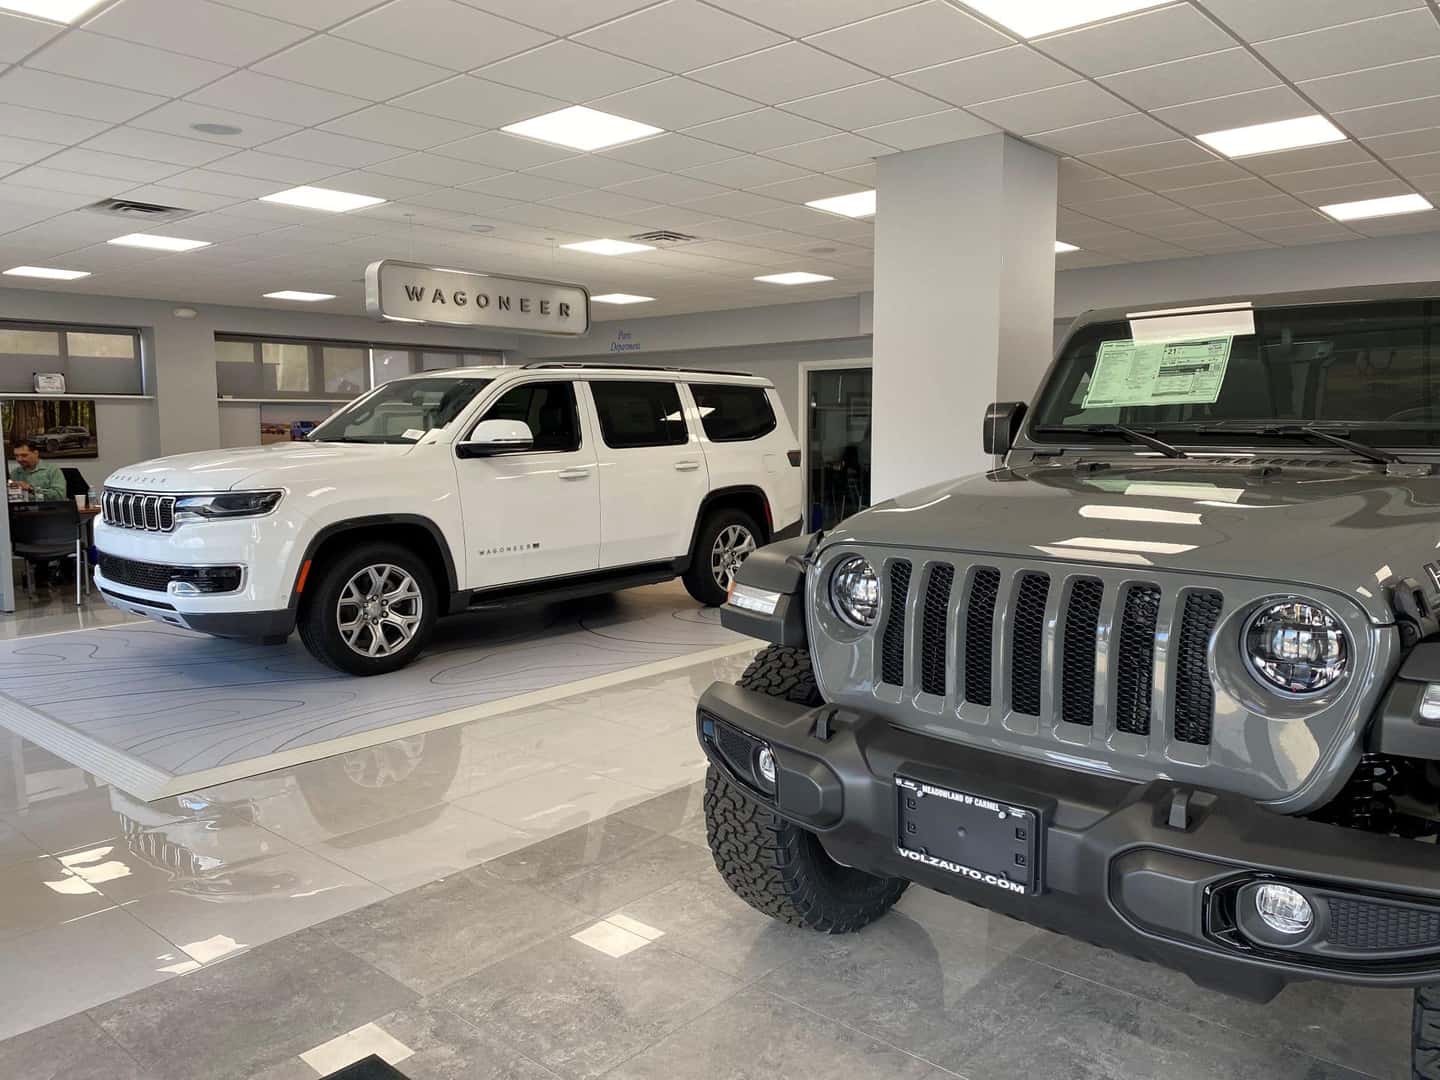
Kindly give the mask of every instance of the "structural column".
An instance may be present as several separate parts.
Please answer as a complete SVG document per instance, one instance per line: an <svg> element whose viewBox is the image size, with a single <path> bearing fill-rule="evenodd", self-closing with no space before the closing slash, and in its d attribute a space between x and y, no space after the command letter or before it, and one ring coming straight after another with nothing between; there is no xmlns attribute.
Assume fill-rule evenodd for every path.
<svg viewBox="0 0 1440 1080"><path fill-rule="evenodd" d="M1053 353L1057 159L1051 154L999 133L881 158L878 165L875 265L872 459L872 502L986 467L992 462L981 450L981 423L986 405L993 400L1030 399Z"/></svg>

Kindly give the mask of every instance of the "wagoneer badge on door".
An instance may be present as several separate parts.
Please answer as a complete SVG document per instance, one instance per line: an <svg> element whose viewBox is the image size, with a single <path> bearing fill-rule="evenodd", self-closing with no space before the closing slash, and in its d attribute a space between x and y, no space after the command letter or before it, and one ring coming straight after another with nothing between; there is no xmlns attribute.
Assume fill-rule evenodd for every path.
<svg viewBox="0 0 1440 1080"><path fill-rule="evenodd" d="M499 276L480 272L431 267L395 260L381 260L366 267L366 307L370 315L393 320L479 327L511 331L577 337L588 332L590 320L589 291L581 285Z"/></svg>

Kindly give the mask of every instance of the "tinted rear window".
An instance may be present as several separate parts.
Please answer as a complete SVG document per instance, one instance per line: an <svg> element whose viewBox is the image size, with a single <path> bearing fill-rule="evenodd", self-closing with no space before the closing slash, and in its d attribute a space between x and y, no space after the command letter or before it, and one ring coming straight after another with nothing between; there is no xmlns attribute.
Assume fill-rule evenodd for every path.
<svg viewBox="0 0 1440 1080"><path fill-rule="evenodd" d="M676 385L666 382L617 381L611 382L595 381L590 384L604 441L609 447L619 449L685 444L689 438Z"/></svg>
<svg viewBox="0 0 1440 1080"><path fill-rule="evenodd" d="M709 384L691 384L690 389L695 399L705 433L710 440L716 442L743 441L761 438L775 429L776 421L768 396L763 388Z"/></svg>

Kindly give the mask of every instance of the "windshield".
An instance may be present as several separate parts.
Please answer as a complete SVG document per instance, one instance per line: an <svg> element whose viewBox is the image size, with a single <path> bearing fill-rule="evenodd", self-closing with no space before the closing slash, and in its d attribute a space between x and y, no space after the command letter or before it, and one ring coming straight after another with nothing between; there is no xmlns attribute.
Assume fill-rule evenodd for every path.
<svg viewBox="0 0 1440 1080"><path fill-rule="evenodd" d="M374 392L351 403L313 430L307 441L316 442L414 443L432 429L442 428L451 423L491 380L478 378L435 377L393 381L385 384Z"/></svg>
<svg viewBox="0 0 1440 1080"><path fill-rule="evenodd" d="M1230 310L1163 314L1136 312L1126 320L1083 327L1067 344L1037 406L1030 432L1039 443L1081 437L1080 429L1117 425L1187 442L1245 441L1234 429L1286 429L1310 425L1366 442L1398 446L1440 446L1440 301L1386 301L1251 310L1248 305Z"/></svg>

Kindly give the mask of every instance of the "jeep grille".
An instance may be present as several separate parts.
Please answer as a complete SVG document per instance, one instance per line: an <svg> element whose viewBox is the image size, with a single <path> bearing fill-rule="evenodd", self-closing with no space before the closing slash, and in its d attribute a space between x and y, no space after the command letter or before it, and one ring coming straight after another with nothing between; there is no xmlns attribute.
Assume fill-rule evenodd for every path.
<svg viewBox="0 0 1440 1080"><path fill-rule="evenodd" d="M119 528L166 532L174 531L175 523L175 509L176 497L172 495L160 495L106 488L102 495L102 514L105 524Z"/></svg>

